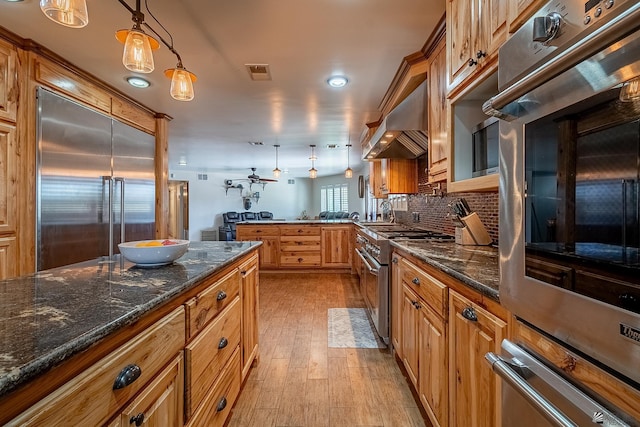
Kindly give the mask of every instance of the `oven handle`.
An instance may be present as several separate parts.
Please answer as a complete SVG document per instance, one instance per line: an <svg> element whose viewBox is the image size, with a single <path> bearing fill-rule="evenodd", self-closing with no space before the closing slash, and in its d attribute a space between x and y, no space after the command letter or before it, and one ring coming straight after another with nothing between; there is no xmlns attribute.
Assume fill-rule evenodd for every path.
<svg viewBox="0 0 640 427"><path fill-rule="evenodd" d="M584 38L578 41L572 46L525 76L484 103L482 108L485 114L509 121L517 118L500 110L502 108L567 70L571 68L582 60L591 56L636 30L637 24L640 20L640 3L636 3L625 11Z"/></svg>
<svg viewBox="0 0 640 427"><path fill-rule="evenodd" d="M548 420L558 427L580 427L568 418L560 411L543 397L513 370L510 364L492 352L488 352L484 358L491 364L493 371L512 387L543 415Z"/></svg>
<svg viewBox="0 0 640 427"><path fill-rule="evenodd" d="M366 258L362 251L356 249L356 252L364 263L368 270L371 274L377 276L379 272L380 266L376 267L372 267L368 255Z"/></svg>

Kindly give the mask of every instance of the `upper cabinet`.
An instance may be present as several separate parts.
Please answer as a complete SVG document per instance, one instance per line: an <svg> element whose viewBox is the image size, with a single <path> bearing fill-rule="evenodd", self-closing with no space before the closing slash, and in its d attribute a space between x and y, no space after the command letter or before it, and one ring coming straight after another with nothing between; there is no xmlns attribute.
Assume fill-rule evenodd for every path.
<svg viewBox="0 0 640 427"><path fill-rule="evenodd" d="M370 182L372 191L375 198L385 198L390 194L410 194L418 192L418 180L417 161L414 159L379 159L370 161Z"/></svg>
<svg viewBox="0 0 640 427"><path fill-rule="evenodd" d="M15 47L10 44L0 40L0 119L16 122L16 117L19 85L18 87L16 68L17 56Z"/></svg>
<svg viewBox="0 0 640 427"><path fill-rule="evenodd" d="M446 174L448 162L448 147L446 114L447 108L447 82L445 38L442 38L435 49L433 53L429 58L429 66L427 77L429 82L428 99L428 127L429 139L428 162L428 176L429 182L436 182L446 180Z"/></svg>
<svg viewBox="0 0 640 427"><path fill-rule="evenodd" d="M497 50L506 38L507 30L507 2L500 0L448 0L446 7L447 46L449 92L457 90L466 79L488 67L495 67L497 63Z"/></svg>

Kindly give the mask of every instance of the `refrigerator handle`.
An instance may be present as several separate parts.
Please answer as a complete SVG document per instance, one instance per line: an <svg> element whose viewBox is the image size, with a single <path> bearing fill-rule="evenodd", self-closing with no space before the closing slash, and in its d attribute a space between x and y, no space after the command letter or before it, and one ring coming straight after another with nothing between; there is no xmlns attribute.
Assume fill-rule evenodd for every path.
<svg viewBox="0 0 640 427"><path fill-rule="evenodd" d="M125 242L125 179L121 177L115 177L114 180L121 183L120 202L120 231L121 229L120 238L120 242L123 243Z"/></svg>
<svg viewBox="0 0 640 427"><path fill-rule="evenodd" d="M102 179L108 182L108 207L107 212L108 210L109 228L109 258L112 258L113 254L113 223L112 219L113 211L113 178L110 176L103 176Z"/></svg>

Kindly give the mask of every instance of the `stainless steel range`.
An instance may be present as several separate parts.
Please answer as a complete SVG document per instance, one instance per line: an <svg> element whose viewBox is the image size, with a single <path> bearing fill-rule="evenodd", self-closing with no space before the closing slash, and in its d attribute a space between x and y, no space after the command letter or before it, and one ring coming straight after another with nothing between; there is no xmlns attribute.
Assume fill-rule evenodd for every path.
<svg viewBox="0 0 640 427"><path fill-rule="evenodd" d="M389 266L391 255L390 241L396 239L429 239L450 240L455 237L435 232L416 228L412 228L392 223L376 223L357 229L355 251L361 262L360 273L360 289L372 320L378 334L385 343L389 345L389 311L390 283Z"/></svg>

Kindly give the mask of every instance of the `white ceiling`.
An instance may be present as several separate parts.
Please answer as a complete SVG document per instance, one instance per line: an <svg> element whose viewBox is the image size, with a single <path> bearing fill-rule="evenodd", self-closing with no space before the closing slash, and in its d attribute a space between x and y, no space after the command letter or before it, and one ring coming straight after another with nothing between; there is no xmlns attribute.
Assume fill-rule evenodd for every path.
<svg viewBox="0 0 640 427"><path fill-rule="evenodd" d="M193 0L146 0L151 11L171 33L185 67L197 75L194 101L186 102L174 101L169 94L169 80L163 76L164 69L176 67L176 59L163 45L154 55L156 71L143 76L152 83L148 89L134 89L124 79L132 74L121 64L122 46L114 38L115 30L132 27L131 14L116 0L88 0L89 25L81 29L70 29L56 24L41 13L38 0L26 0L16 3L0 0L0 25L24 38L32 39L152 109L170 115L169 169L204 172L231 171L250 174L249 167L256 167L259 175L269 178L275 165L275 143L280 144L278 168L290 171L285 177L305 177L311 165L309 145L315 143L319 176L341 173L346 167L348 138L353 145L350 155L352 168L361 157L359 139L365 123L379 118L378 106L404 57L420 50L444 12L444 0L235 0L229 1ZM248 63L270 65L272 81L252 81L245 67ZM333 74L344 74L351 82L340 90L329 87L325 81ZM144 20L158 31L159 27L146 12ZM251 146L248 141L262 141L264 146ZM326 148L330 144L338 144L336 149ZM127 0L130 6L135 7L135 0ZM180 160L186 160L187 166L179 165Z"/></svg>

